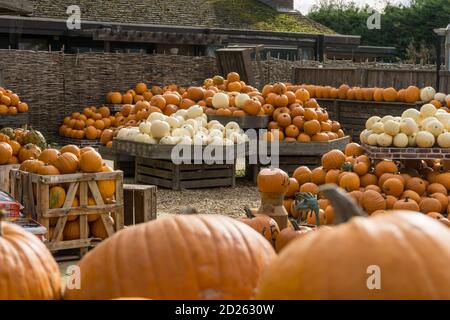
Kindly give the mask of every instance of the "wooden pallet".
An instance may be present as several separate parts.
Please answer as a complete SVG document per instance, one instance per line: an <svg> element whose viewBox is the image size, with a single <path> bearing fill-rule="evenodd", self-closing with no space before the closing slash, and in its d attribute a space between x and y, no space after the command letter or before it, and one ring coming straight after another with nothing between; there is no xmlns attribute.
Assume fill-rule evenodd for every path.
<svg viewBox="0 0 450 320"><path fill-rule="evenodd" d="M89 174L81 173L52 176L43 176L24 172L17 170L11 170L10 174L12 195L25 206L25 212L30 215L49 230L52 218L57 218L52 238L47 241L47 246L51 252L70 249L79 249L81 256L102 240L89 235L88 215L99 214L108 236L113 234L123 228L124 203L123 198L123 175L121 171ZM55 185L68 185L65 201L62 208L49 209L49 194L50 188ZM72 240L63 240L63 231L69 216L77 216L80 223L80 239ZM102 199L97 183L101 180L114 180L116 185L115 199L107 203ZM72 208L72 204L78 193L80 206ZM90 194L95 199L95 205L88 205L88 198ZM114 220L114 226L107 216L111 214Z"/></svg>
<svg viewBox="0 0 450 320"><path fill-rule="evenodd" d="M228 116L214 115L208 114L208 121L216 120L223 125L225 125L230 122L234 121L239 125L241 129L267 129L269 121L269 116Z"/></svg>
<svg viewBox="0 0 450 320"><path fill-rule="evenodd" d="M122 153L117 153L114 149L103 146L99 146L98 150L101 155L103 159L110 160L114 162L114 169L123 171L125 177L134 177L135 173L135 157L128 154Z"/></svg>
<svg viewBox="0 0 450 320"><path fill-rule="evenodd" d="M320 106L326 109L329 115L330 119L338 121L346 132L352 136L352 141L359 142L359 135L365 128L365 124L368 119L373 116L378 116L382 117L387 115L400 116L407 109L412 108L419 109L423 103L382 102L334 99L317 99Z"/></svg>
<svg viewBox="0 0 450 320"><path fill-rule="evenodd" d="M10 171L16 169L17 169L21 166L18 164L14 164L12 165L0 165L0 190L9 193L11 192L10 181Z"/></svg>
<svg viewBox="0 0 450 320"><path fill-rule="evenodd" d="M9 127L17 128L27 124L29 123L29 117L28 113L19 113L15 114L10 114L0 115L0 128Z"/></svg>
<svg viewBox="0 0 450 320"><path fill-rule="evenodd" d="M169 160L163 160L151 159L140 157L136 157L135 181L139 184L143 184L154 185L175 190L198 188L223 187L235 187L235 164L182 164L178 165L174 164Z"/></svg>
<svg viewBox="0 0 450 320"><path fill-rule="evenodd" d="M384 159L407 160L425 160L450 159L450 148L407 148L385 147L370 146L362 143L362 146L366 152L367 156L372 159Z"/></svg>

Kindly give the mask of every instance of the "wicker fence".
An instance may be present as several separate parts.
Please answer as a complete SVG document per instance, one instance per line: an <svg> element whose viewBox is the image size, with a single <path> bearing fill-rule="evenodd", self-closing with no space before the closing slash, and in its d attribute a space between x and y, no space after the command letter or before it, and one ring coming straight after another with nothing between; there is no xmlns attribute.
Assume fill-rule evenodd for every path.
<svg viewBox="0 0 450 320"><path fill-rule="evenodd" d="M0 50L0 84L18 93L21 98L30 105L29 116L31 125L35 128L40 130L51 140L57 137L57 129L65 116L88 105L101 105L104 101L106 92L114 90L125 91L138 82L143 81L149 84L165 84L176 83L182 85L201 84L203 80L217 73L215 59L208 57L177 56L173 55L150 55L138 53L91 53L72 55L63 54L59 52L44 52L9 50Z"/></svg>

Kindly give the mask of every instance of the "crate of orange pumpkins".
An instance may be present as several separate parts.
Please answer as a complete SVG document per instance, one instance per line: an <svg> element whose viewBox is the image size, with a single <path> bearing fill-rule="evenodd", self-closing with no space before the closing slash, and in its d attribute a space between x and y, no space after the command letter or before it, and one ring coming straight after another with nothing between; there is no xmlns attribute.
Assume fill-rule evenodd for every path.
<svg viewBox="0 0 450 320"><path fill-rule="evenodd" d="M28 123L28 110L29 108L27 103L23 102L17 94L10 90L0 87L0 127L19 126L23 125Z"/></svg>
<svg viewBox="0 0 450 320"><path fill-rule="evenodd" d="M263 86L262 97L266 100L263 108L270 119L266 130L258 138L267 141L267 150L261 150L263 145L259 145L259 153L271 155L273 140L279 144L278 154L280 168L291 174L299 163L315 167L320 161L320 156L327 151L334 149L343 149L350 139L344 132L339 122L331 119L326 109L322 108L315 99L310 97L309 92L302 88L292 91L292 86L281 83ZM251 168L253 179L263 165L259 164L253 164Z"/></svg>
<svg viewBox="0 0 450 320"><path fill-rule="evenodd" d="M26 213L39 222L47 228L46 243L52 252L69 249L80 249L80 255L86 253L89 248L123 228L123 214L124 210L123 195L123 173L112 169L105 164L101 156L91 147L86 147L81 149L74 145L66 145L59 150L55 149L46 149L36 154L35 158L24 161L17 170L11 170L10 174L12 195L24 205Z"/></svg>
<svg viewBox="0 0 450 320"><path fill-rule="evenodd" d="M34 130L29 130L25 128L16 128L6 127L0 130L0 190L10 193L10 185L9 174L12 169L17 169L21 163L34 156L47 146L44 136L38 131Z"/></svg>

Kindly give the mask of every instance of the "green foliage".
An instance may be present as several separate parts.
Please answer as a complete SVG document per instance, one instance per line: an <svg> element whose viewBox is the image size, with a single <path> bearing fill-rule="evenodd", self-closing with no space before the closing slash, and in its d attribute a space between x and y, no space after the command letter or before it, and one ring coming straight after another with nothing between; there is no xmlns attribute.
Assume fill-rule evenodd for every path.
<svg viewBox="0 0 450 320"><path fill-rule="evenodd" d="M342 34L361 35L363 45L386 46L393 46L398 49L401 57L413 60L425 59L429 55L431 60L435 59L432 49L438 38L433 29L447 26L450 22L450 0L412 0L410 6L387 4L381 18L381 30L369 30L366 25L367 18L374 12L369 6L359 7L354 3L345 3L339 0L323 0L312 9L308 17Z"/></svg>

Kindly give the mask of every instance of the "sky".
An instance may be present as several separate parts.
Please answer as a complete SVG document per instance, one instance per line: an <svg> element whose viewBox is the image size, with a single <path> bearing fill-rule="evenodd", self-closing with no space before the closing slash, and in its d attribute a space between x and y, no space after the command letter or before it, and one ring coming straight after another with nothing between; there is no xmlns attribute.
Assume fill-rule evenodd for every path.
<svg viewBox="0 0 450 320"><path fill-rule="evenodd" d="M312 6L318 2L318 0L294 0L295 2L295 9L300 10L303 14L307 14ZM375 7L377 10L381 11L384 7L385 0L343 0L346 2L354 2L361 5L369 4L371 7ZM394 4L403 3L409 3L409 0L389 0L390 2Z"/></svg>

